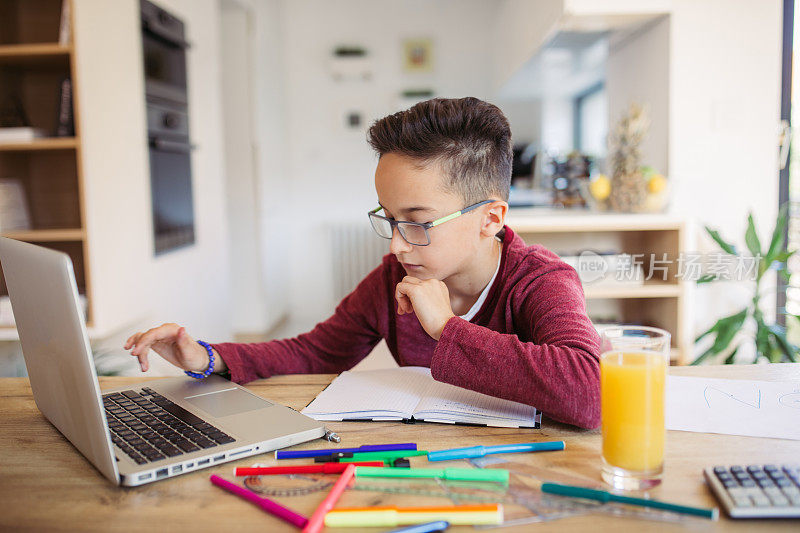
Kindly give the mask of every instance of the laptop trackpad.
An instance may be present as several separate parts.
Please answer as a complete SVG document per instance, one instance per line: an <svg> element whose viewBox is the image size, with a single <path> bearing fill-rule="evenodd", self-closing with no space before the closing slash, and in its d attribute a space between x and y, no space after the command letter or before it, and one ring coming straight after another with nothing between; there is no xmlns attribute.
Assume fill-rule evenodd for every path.
<svg viewBox="0 0 800 533"><path fill-rule="evenodd" d="M244 391L234 388L192 397L184 398L185 401L203 410L216 417L222 417L263 408L270 407L270 403Z"/></svg>

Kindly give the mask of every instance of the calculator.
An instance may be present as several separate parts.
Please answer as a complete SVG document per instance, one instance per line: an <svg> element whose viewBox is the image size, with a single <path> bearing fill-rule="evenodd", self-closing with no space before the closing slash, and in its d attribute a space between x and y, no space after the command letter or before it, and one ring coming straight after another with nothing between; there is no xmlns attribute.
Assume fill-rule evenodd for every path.
<svg viewBox="0 0 800 533"><path fill-rule="evenodd" d="M731 518L800 518L800 464L782 465L767 464L762 466L756 465L743 466L737 465L728 467L720 466L704 469L704 476L715 495Z"/></svg>

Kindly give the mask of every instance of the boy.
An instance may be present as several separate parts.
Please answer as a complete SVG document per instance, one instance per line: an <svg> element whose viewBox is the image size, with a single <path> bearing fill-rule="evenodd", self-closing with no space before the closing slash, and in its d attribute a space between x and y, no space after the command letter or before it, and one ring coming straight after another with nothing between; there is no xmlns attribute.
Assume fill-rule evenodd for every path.
<svg viewBox="0 0 800 533"><path fill-rule="evenodd" d="M555 420L587 428L600 425L599 383L599 336L585 313L582 287L576 272L541 245L528 246L504 224L511 176L512 150L509 124L498 107L474 98L429 100L375 122L369 131L369 142L379 155L374 181L380 206L369 213L370 223L380 236L391 240L390 253L337 307L332 317L296 338L252 344L226 343L200 346L178 324L168 324L131 336L124 347L139 359L143 372L148 368L147 355L150 348L175 365L192 372L208 371L213 357L215 372L229 372L232 380L240 383L277 374L302 373L338 373L354 366L384 337L399 366L429 366L435 379L497 397L533 405Z"/></svg>

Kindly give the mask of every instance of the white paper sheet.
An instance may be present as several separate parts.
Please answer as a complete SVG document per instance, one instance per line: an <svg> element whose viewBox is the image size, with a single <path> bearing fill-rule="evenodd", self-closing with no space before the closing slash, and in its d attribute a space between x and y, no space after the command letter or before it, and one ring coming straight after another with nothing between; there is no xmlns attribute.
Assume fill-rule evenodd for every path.
<svg viewBox="0 0 800 533"><path fill-rule="evenodd" d="M415 367L357 372L345 371L339 376L305 408L300 412L318 420L338 420L352 418L394 417L403 418L410 418L428 384L430 373L427 369Z"/></svg>
<svg viewBox="0 0 800 533"><path fill-rule="evenodd" d="M665 412L667 429L709 433L715 433L800 440L800 382L778 382L675 376L668 376Z"/></svg>

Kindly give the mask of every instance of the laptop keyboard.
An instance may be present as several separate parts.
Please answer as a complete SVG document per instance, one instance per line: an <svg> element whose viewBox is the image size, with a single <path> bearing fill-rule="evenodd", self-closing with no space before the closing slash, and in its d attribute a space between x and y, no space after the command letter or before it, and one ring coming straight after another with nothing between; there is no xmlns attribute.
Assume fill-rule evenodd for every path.
<svg viewBox="0 0 800 533"><path fill-rule="evenodd" d="M103 402L113 443L138 464L161 461L166 458L230 443L236 440L232 437L149 388L145 387L140 391L129 390L117 393L103 395Z"/></svg>

